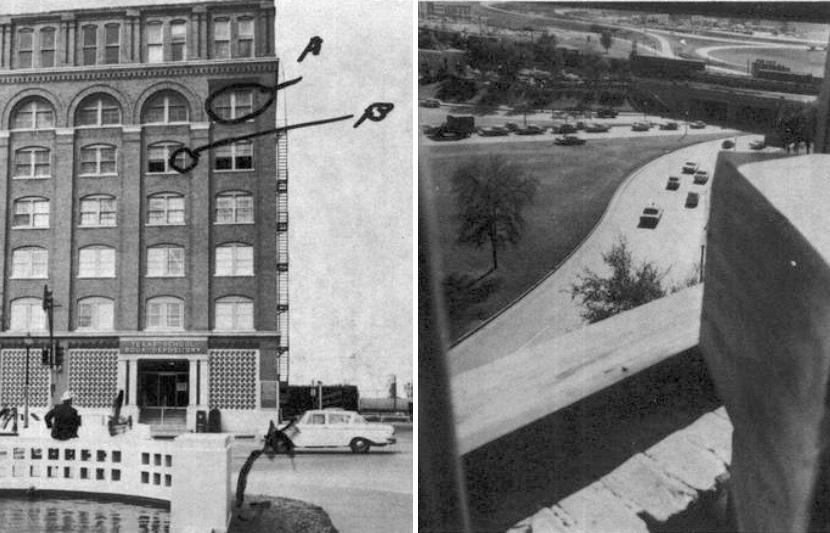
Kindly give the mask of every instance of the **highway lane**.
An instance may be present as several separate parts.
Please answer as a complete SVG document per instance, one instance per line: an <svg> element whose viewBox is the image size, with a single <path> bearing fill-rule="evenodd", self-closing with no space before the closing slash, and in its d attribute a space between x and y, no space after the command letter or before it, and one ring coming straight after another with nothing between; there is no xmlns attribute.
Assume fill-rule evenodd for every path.
<svg viewBox="0 0 830 533"><path fill-rule="evenodd" d="M700 260L705 225L708 218L711 179L704 185L693 184L691 175L681 173L682 164L690 159L699 162L702 168L712 173L722 140L701 143L675 151L653 161L634 173L621 185L595 229L561 266L522 298L451 349L449 360L451 374L455 374L509 355L544 332L548 335L565 333L583 326L580 303L571 299L571 287L586 268L603 273L608 271L601 258L621 237L625 238L637 262L650 261L666 272L664 287L679 284L693 275ZM652 203L663 209L662 219L655 229L638 228L639 217L644 207ZM701 194L699 206L692 209L684 207L687 195L691 191ZM665 190L666 183L670 175L681 176L681 188L676 191ZM738 150L748 150L748 143L761 137L749 135L738 138Z"/></svg>

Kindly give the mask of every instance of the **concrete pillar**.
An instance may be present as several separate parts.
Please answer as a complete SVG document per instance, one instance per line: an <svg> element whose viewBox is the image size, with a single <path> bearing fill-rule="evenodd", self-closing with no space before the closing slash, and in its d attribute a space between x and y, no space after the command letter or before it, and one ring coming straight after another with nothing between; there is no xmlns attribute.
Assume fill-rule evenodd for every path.
<svg viewBox="0 0 830 533"><path fill-rule="evenodd" d="M173 466L173 486L171 502L171 513L170 530L183 533L226 532L230 521L232 505L231 476L231 436L224 434L193 433L180 435L176 440L176 454ZM198 477L192 474L198 472Z"/></svg>
<svg viewBox="0 0 830 533"><path fill-rule="evenodd" d="M9 163L11 159L10 148L10 133L0 125L0 198L4 199L0 203L0 235L6 243L8 243L7 224L9 217L8 213L10 205L10 200L8 195L10 166ZM9 323L3 310L7 309L5 299L5 281L0 287L0 331L4 331ZM0 261L0 280L6 280L5 269L6 261ZM7 250L3 249L3 254L7 253Z"/></svg>
<svg viewBox="0 0 830 533"><path fill-rule="evenodd" d="M188 210L189 225L191 229L189 248L190 258L208 258L208 260L191 261L192 269L189 278L190 285L189 317L188 329L205 331L210 329L210 319L212 308L210 299L211 279L211 266L209 258L211 257L211 193L213 189L210 183L210 153L206 151L201 153L200 163L190 172L191 188ZM191 123L191 146L202 146L209 143L209 123Z"/></svg>
<svg viewBox="0 0 830 533"><path fill-rule="evenodd" d="M199 367L199 405L206 407L209 405L209 359L206 355L200 362Z"/></svg>
<svg viewBox="0 0 830 533"><path fill-rule="evenodd" d="M52 229L52 240L49 260L52 265L60 265L64 267L51 269L49 283L56 305L54 311L54 329L56 333L69 331L70 317L74 312L70 289L71 285L71 270L72 258L71 249L74 214L74 154L75 132L73 128L57 128L56 153L54 157L55 172L52 180L54 188L50 203L50 225Z"/></svg>
<svg viewBox="0 0 830 533"><path fill-rule="evenodd" d="M826 185L830 155L800 156L795 173L792 158L745 163L762 157L721 152L713 182L700 339L700 347L734 427L731 486L738 530L752 532L826 530L830 518L817 518L828 506L830 442L830 406L827 402L830 383L830 241L826 228L830 225L830 190Z"/></svg>
<svg viewBox="0 0 830 533"><path fill-rule="evenodd" d="M143 239L143 226L141 222L142 188L143 179L141 131L141 126L123 126L123 147L120 154L120 163L119 176L122 181L121 196L118 203L120 234L129 237L121 240L117 267L120 286L119 308L117 329L135 331L140 329L140 319L142 315L140 295L143 279L141 275L141 246Z"/></svg>

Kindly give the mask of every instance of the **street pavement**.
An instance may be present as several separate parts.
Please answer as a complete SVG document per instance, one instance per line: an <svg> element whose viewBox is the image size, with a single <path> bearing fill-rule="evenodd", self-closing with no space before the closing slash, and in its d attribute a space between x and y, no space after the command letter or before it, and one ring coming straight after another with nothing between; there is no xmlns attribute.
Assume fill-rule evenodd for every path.
<svg viewBox="0 0 830 533"><path fill-rule="evenodd" d="M700 261L710 203L711 177L705 185L692 184L692 175L680 172L685 161L695 161L712 175L722 140L702 143L674 151L651 162L629 176L618 189L597 226L563 264L523 297L452 348L449 355L450 374L455 375L511 354L542 334L549 336L575 330L583 326L580 303L571 298L571 287L585 268L604 274L609 270L601 258L621 237L625 238L636 262L650 261L666 273L663 283L664 287L680 284L694 275ZM652 204L664 210L662 217L655 229L638 228L639 217L645 207ZM738 136L737 150L748 151L749 141L760 139L758 135ZM700 194L700 204L695 208L685 208L687 194L692 191ZM666 190L668 176L681 176L681 187L675 191Z"/></svg>
<svg viewBox="0 0 830 533"><path fill-rule="evenodd" d="M387 449L374 447L368 454L354 454L347 450L298 451L293 466L288 457L279 455L272 462L263 456L257 460L249 475L246 494L262 494L299 500L319 506L326 511L340 533L405 533L413 530L413 431L411 426L396 427L397 444ZM263 445L257 440L238 439L234 444L232 487L235 491L238 472L251 451Z"/></svg>

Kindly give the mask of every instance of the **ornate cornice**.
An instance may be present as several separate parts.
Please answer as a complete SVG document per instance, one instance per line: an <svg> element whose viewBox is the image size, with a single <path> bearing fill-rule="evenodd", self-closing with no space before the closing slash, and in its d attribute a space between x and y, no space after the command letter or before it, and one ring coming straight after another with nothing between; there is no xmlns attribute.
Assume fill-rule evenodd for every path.
<svg viewBox="0 0 830 533"><path fill-rule="evenodd" d="M134 64L115 66L111 65L106 68L84 68L70 67L36 71L9 71L0 73L0 85L19 84L39 84L61 82L144 79L208 76L245 75L276 72L278 64L277 58L265 58L258 60L249 61L221 62L205 61L158 65Z"/></svg>

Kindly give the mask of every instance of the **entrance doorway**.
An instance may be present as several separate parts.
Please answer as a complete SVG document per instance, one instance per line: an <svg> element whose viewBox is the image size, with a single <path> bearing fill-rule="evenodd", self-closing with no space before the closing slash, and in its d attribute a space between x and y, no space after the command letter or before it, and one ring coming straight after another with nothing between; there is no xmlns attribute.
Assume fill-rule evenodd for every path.
<svg viewBox="0 0 830 533"><path fill-rule="evenodd" d="M139 422L153 425L176 426L186 426L186 409L189 404L189 364L187 360L175 360L166 360L138 361L137 375L138 379L138 392Z"/></svg>

